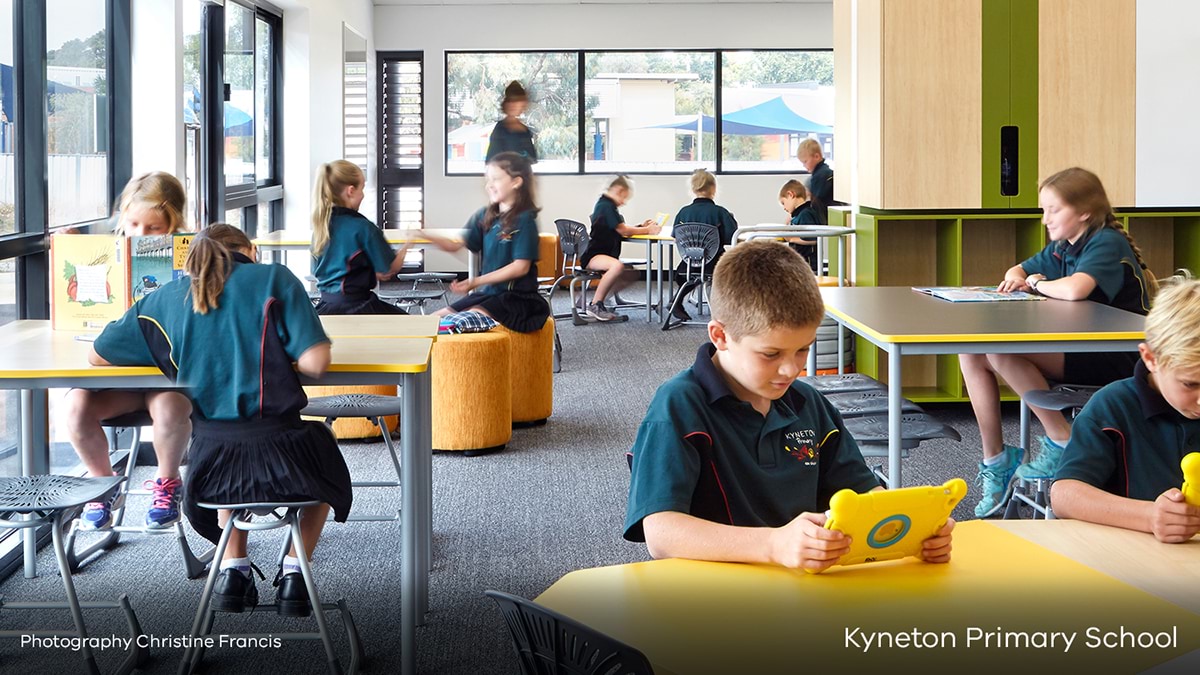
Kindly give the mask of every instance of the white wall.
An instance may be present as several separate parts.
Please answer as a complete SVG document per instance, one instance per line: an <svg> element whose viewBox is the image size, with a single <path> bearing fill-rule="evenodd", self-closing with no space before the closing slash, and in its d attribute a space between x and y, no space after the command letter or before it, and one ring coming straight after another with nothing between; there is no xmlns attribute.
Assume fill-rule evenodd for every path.
<svg viewBox="0 0 1200 675"><path fill-rule="evenodd" d="M832 2L815 3L657 4L552 4L376 6L373 50L419 50L424 52L425 150L425 208L426 228L459 228L485 201L480 177L445 177L445 56L445 50L484 49L576 49L751 48L762 49L832 47ZM730 209L742 224L783 221L785 217L777 202L778 190L788 176L728 176L718 176L718 202ZM543 208L539 222L543 231L553 231L553 219L565 217L586 221L604 183L604 175L546 176L539 180L539 199ZM636 196L621 212L634 223L664 210L673 213L691 200L684 176L635 176ZM431 254L426 263L430 269L463 270L464 262ZM644 247L627 245L627 255L641 255Z"/></svg>
<svg viewBox="0 0 1200 675"><path fill-rule="evenodd" d="M1200 4L1190 0L1137 0L1136 78L1136 205L1177 207L1200 204L1200 185L1195 167L1200 153L1200 10Z"/></svg>

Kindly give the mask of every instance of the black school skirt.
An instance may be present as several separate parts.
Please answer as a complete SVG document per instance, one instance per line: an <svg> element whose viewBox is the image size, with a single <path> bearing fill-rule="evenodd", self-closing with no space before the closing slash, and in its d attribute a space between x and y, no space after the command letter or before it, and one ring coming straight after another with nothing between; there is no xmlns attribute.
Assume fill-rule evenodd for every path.
<svg viewBox="0 0 1200 675"><path fill-rule="evenodd" d="M332 431L321 422L303 421L297 416L246 421L211 421L194 419L184 497L184 511L196 532L216 544L221 534L216 511L199 508L199 502L226 504L318 500L331 505L337 522L345 522L351 506L352 494L350 474Z"/></svg>
<svg viewBox="0 0 1200 675"><path fill-rule="evenodd" d="M369 292L364 295L352 296L340 293L322 293L319 301L315 307L316 313L320 315L389 314L408 314L404 310L382 300L373 292Z"/></svg>
<svg viewBox="0 0 1200 675"><path fill-rule="evenodd" d="M1104 386L1115 381L1133 376L1135 366L1140 357L1137 351L1130 352L1068 353L1064 354L1064 382L1077 385Z"/></svg>
<svg viewBox="0 0 1200 675"><path fill-rule="evenodd" d="M512 331L526 333L536 332L542 328L550 314L549 305L544 297L535 292L506 291L499 294L473 293L449 305L454 312L461 312L476 308L482 309L504 326Z"/></svg>

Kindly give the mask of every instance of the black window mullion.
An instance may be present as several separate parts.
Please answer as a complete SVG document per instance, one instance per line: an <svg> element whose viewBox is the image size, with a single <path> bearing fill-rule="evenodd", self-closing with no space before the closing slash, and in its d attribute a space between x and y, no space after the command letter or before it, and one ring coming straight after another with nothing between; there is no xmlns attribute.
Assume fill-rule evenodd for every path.
<svg viewBox="0 0 1200 675"><path fill-rule="evenodd" d="M202 101L201 165L204 211L201 215L203 224L210 224L224 220L224 90L225 13L223 5L205 4L202 13L201 63Z"/></svg>
<svg viewBox="0 0 1200 675"><path fill-rule="evenodd" d="M581 50L577 54L577 86L578 92L577 97L578 137L578 173L581 175L585 173L586 149L586 141L588 132L585 112L586 102L584 97L586 70L585 59L587 53Z"/></svg>
<svg viewBox="0 0 1200 675"><path fill-rule="evenodd" d="M14 88L17 93L16 146L16 221L19 225L18 229L41 240L37 252L23 257L18 268L18 317L25 319L49 319L48 265L45 234L48 222L46 84L46 0L30 0L14 3Z"/></svg>
<svg viewBox="0 0 1200 675"><path fill-rule="evenodd" d="M109 107L108 124L108 193L110 206L115 204L117 197L131 177L132 169L132 144L120 141L131 138L132 123L131 10L131 0L108 0L106 41L107 57L106 75L108 92L107 101Z"/></svg>
<svg viewBox="0 0 1200 675"><path fill-rule="evenodd" d="M722 50L716 50L714 57L714 153L715 157L714 172L718 173L722 172L723 166L723 100L722 96L723 82L723 73L722 68L723 54Z"/></svg>

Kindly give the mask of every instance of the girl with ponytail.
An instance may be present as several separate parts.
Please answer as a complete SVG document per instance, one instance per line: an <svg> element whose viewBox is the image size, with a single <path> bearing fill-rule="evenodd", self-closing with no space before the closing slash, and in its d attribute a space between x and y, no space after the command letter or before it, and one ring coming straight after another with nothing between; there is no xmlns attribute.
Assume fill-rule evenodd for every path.
<svg viewBox="0 0 1200 675"><path fill-rule="evenodd" d="M378 227L358 211L364 196L365 177L357 164L344 160L337 160L318 167L314 186L312 223L313 231L312 239L313 271L322 297L316 307L318 314L406 314L403 310L379 299L373 291L377 281L392 278L403 266L407 244L397 252L392 249Z"/></svg>
<svg viewBox="0 0 1200 675"><path fill-rule="evenodd" d="M1149 270L1137 245L1116 217L1100 179L1090 171L1077 167L1063 170L1043 180L1038 192L1050 243L1041 252L1010 268L997 288L1002 292L1027 291L1058 300L1078 301L1089 300L1145 316L1158 286L1154 276ZM1048 388L1047 380L1101 386L1133 375L1138 352L1029 354L960 354L960 365L981 433L985 461L979 466L984 495L975 512L979 518L997 513L1008 498L1013 475L1023 479L1053 478L1072 428L1061 412L1031 407L1045 429L1039 456L1022 464L1022 449L1003 444L997 375L1019 394Z"/></svg>
<svg viewBox="0 0 1200 675"><path fill-rule="evenodd" d="M106 327L93 345L90 361L95 365L156 365L172 380L185 387L193 408L193 428L183 509L196 532L216 543L228 514L198 508L200 502L228 504L279 501L316 500L322 505L304 510L301 524L306 551L311 555L331 507L337 521L345 521L351 502L350 476L333 435L323 423L302 421L298 413L308 402L295 371L319 378L330 364L330 343L301 283L285 266L254 264L252 245L243 232L227 224L215 224L200 232L191 243L185 265L189 277L171 281L138 302L122 318ZM258 597L247 555L245 531L233 530L212 592L215 611L240 612L257 604ZM275 579L280 614L303 617L311 612L294 548Z"/></svg>

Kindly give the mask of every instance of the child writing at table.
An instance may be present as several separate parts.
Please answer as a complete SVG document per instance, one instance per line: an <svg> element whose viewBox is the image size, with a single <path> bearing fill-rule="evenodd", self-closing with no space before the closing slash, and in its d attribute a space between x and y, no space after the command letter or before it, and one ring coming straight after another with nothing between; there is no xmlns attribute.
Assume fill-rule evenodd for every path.
<svg viewBox="0 0 1200 675"><path fill-rule="evenodd" d="M72 389L66 394L62 416L73 447L90 476L113 476L108 442L100 421L146 409L152 420L157 467L155 478L144 485L152 492L152 502L144 521L145 528L167 529L180 520L179 499L181 486L180 465L191 431L191 404L183 393L173 390L144 391ZM126 236L169 235L183 230L186 196L183 186L174 176L163 172L150 172L129 181L118 199L115 233ZM86 530L106 529L112 525L112 510L122 508L124 495L117 493L104 502L93 502L85 505L78 520L79 528Z"/></svg>
<svg viewBox="0 0 1200 675"><path fill-rule="evenodd" d="M378 281L390 279L401 270L409 245L405 244L399 251L393 251L379 228L358 211L364 197L365 178L361 169L354 163L344 160L337 160L318 167L314 188L312 224L313 230L311 251L313 256L313 271L321 297L316 307L318 314L407 314L403 310L379 299L373 291Z"/></svg>
<svg viewBox="0 0 1200 675"><path fill-rule="evenodd" d="M591 302L585 309L588 319L604 322L628 320L626 316L616 314L605 305L605 300L620 291L631 279L623 262L619 260L623 238L644 234L658 234L662 227L649 218L640 225L630 226L617 209L628 202L632 195L632 182L624 176L617 176L610 183L595 205L591 218L590 242L579 263L585 268L603 273Z"/></svg>
<svg viewBox="0 0 1200 675"><path fill-rule="evenodd" d="M785 212L789 214L789 225L793 226L812 225L821 225L820 217L813 204L809 199L807 190L801 181L792 179L786 182L780 191L779 201ZM789 240L791 247L799 253L809 264L814 271L818 269L816 257L816 242L812 240L806 240L797 238Z"/></svg>
<svg viewBox="0 0 1200 675"><path fill-rule="evenodd" d="M715 270L708 335L692 366L658 387L632 447L631 479L624 536L629 541L645 541L651 556L734 562L769 563L817 571L830 567L849 550L850 540L844 533L823 528L831 496L844 487L860 492L882 489L833 406L810 386L798 381L825 310L814 275L798 254L779 242L755 241L738 245L725 254ZM953 520L925 543L922 558L931 563L950 560Z"/></svg>
<svg viewBox="0 0 1200 675"><path fill-rule="evenodd" d="M1200 448L1200 280L1179 276L1164 285L1146 319L1146 341L1139 345L1139 360L1131 377L1109 384L1095 394L1074 421L1070 438L1055 476L1051 497L1056 515L1151 533L1162 543L1185 543L1200 531L1200 506L1186 503L1179 488L1184 479L1180 463L1183 456Z"/></svg>
<svg viewBox="0 0 1200 675"><path fill-rule="evenodd" d="M691 282L685 282L688 270L686 262L681 262L675 271L675 279L681 286L670 304L671 312L678 320L687 321L691 319L683 306L683 299L704 279L711 276L713 268L725 250L725 246L732 244L733 237L738 227L736 219L726 208L716 204L714 200L717 189L716 180L712 173L703 169L696 169L689 179L689 186L695 197L692 203L681 208L674 220L674 225L685 223L701 223L713 226L719 233L720 245L713 260L707 264L701 274L693 274Z"/></svg>
<svg viewBox="0 0 1200 675"><path fill-rule="evenodd" d="M1026 291L1057 300L1091 300L1145 316L1156 289L1155 277L1146 267L1139 248L1115 216L1101 181L1096 175L1082 168L1069 168L1044 179L1038 191L1050 242L1042 251L1008 270L997 288L1001 291ZM1027 354L960 354L960 365L981 433L984 458L978 471L983 494L975 509L976 517L987 517L997 513L1009 498L1013 475L1026 479L1053 478L1072 428L1061 412L1032 407L1044 429L1039 456L1022 465L1022 449L1002 444L998 375L1019 394L1048 387L1047 379L1077 384L1102 385L1131 376L1138 354L1131 352L1109 353Z"/></svg>
<svg viewBox="0 0 1200 675"><path fill-rule="evenodd" d="M350 476L335 439L324 423L300 420L299 411L308 403L293 366L306 376L320 377L330 364L330 343L300 282L285 266L254 264L252 245L243 232L226 224L213 224L192 240L184 267L190 276L172 282L136 303L120 320L109 325L95 341L90 359L93 365L156 365L172 380L186 385L195 410L184 509L197 532L215 544L230 513L199 509L198 502L233 503L318 500L323 504L303 511L301 525L305 550L311 556L332 505L337 521L345 520L351 504ZM258 604L244 530L233 530L213 590L213 609L235 613ZM294 547L276 577L281 615L306 616L311 612Z"/></svg>
<svg viewBox="0 0 1200 675"><path fill-rule="evenodd" d="M466 223L461 242L424 231L423 235L443 250L453 252L466 248L482 256L481 274L471 279L453 282L450 289L458 293L475 292L438 311L438 316L470 310L490 316L510 330L527 333L541 330L549 316L549 305L538 292L536 263L539 258L539 235L533 173L529 159L516 153L506 152L495 155L485 167L485 184L489 205L476 212Z"/></svg>

